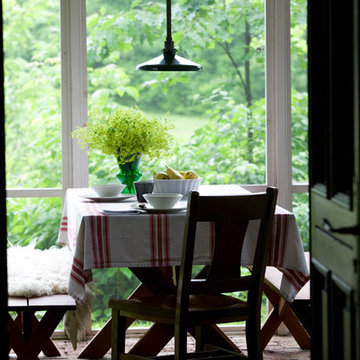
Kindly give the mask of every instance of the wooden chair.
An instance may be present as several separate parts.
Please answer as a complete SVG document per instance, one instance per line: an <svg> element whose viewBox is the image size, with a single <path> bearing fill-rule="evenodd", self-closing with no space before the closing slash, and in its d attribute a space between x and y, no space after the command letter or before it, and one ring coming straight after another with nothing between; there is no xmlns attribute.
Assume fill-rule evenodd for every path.
<svg viewBox="0 0 360 360"><path fill-rule="evenodd" d="M237 196L201 196L196 192L191 192L189 196L182 257L178 282L177 294L168 293L135 299L121 300L110 299L109 305L112 309L112 360L124 359L128 357L139 359L137 355L124 354L125 344L126 318L144 320L173 325L175 337L175 359L184 359L192 356L196 357L195 353L187 354L187 330L196 335L196 352L205 351L207 341L206 330L209 325L238 321L246 321L246 334L248 358L257 360L262 359L262 351L260 331L260 313L264 275L278 189L268 188L266 193ZM213 222L215 227L215 243L211 264L201 271L203 278L191 279L196 228L197 222ZM242 276L240 263L243 244L248 221L261 219L251 275ZM221 355L225 350L227 358L244 358L242 353L223 349L211 353L212 357ZM234 297L222 294L243 290L248 290L247 302ZM207 357L210 353L201 353L200 356Z"/></svg>

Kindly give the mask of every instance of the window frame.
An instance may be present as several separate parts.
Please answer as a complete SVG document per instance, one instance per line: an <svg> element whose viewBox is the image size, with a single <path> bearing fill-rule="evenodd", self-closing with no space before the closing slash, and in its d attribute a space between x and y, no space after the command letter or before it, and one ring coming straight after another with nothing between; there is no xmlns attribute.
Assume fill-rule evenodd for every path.
<svg viewBox="0 0 360 360"><path fill-rule="evenodd" d="M265 42L266 56L265 60L266 68L266 74L265 78L266 86L266 131L267 137L266 154L267 164L266 169L267 181L267 185L279 188L278 199L278 204L288 210L292 210L292 195L295 193L307 193L309 188L308 183L300 183L294 184L292 177L292 131L291 108L291 47L290 34L291 30L290 17L290 0L265 0Z"/></svg>
<svg viewBox="0 0 360 360"><path fill-rule="evenodd" d="M62 188L41 188L7 189L7 198L59 197L64 198L67 189L77 187L88 187L88 157L86 152L81 150L71 134L73 130L80 126L85 126L87 122L87 72L86 49L86 0L60 0L60 21L61 43L61 116L62 138Z"/></svg>
<svg viewBox="0 0 360 360"><path fill-rule="evenodd" d="M265 10L266 72L265 80L266 94L266 184L247 185L243 186L251 191L262 191L268 186L274 186L279 188L278 204L288 210L292 209L292 194L308 192L308 184L293 184L292 180L291 121L291 78L290 55L290 0L264 0ZM88 187L88 157L86 152L81 150L76 142L71 136L72 131L79 126L85 126L87 122L87 79L86 42L87 38L86 29L86 0L60 0L61 52L61 90L62 152L62 188L7 189L8 198L45 197L64 197L66 190L73 187Z"/></svg>

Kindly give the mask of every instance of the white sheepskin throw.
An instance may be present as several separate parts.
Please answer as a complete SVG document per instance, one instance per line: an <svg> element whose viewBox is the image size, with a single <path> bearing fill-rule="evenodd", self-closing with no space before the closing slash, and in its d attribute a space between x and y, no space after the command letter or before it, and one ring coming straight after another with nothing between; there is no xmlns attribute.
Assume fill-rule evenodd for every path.
<svg viewBox="0 0 360 360"><path fill-rule="evenodd" d="M8 248L7 252L8 272L8 290L9 296L27 297L44 296L59 294L66 294L73 258L72 254L68 247L58 248L54 247L46 250L40 250L30 246L23 247L18 246ZM74 311L67 311L65 318L65 331L72 343L75 350L77 346L77 340L80 338L87 321L90 318L91 312L92 295L88 292L87 293L85 304L77 304L77 309Z"/></svg>
<svg viewBox="0 0 360 360"><path fill-rule="evenodd" d="M22 296L27 297L44 296L56 294L62 294L67 293L67 289L72 262L72 254L68 247L58 248L54 247L46 250L42 250L36 249L31 246L22 247L17 246L8 248L7 252L8 272L8 290L9 296Z"/></svg>

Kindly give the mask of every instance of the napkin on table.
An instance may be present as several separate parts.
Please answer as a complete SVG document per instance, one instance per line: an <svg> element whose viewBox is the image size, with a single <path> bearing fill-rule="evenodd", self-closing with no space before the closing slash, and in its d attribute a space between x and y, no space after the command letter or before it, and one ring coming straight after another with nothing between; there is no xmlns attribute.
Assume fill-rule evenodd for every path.
<svg viewBox="0 0 360 360"><path fill-rule="evenodd" d="M102 204L102 212L109 215L114 214L140 214L141 212L140 210L132 207L127 203L109 203L105 204L106 203Z"/></svg>

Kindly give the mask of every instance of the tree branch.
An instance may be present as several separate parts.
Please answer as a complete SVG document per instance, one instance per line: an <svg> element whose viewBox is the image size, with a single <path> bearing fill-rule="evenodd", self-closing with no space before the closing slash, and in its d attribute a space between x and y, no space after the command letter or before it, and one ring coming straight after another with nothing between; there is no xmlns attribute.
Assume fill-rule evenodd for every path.
<svg viewBox="0 0 360 360"><path fill-rule="evenodd" d="M237 64L231 53L228 42L223 43L215 39L214 39L217 44L222 47L225 53L228 57L232 64L235 69L235 71L239 78L242 85L245 89L246 92L247 87L238 65Z"/></svg>

